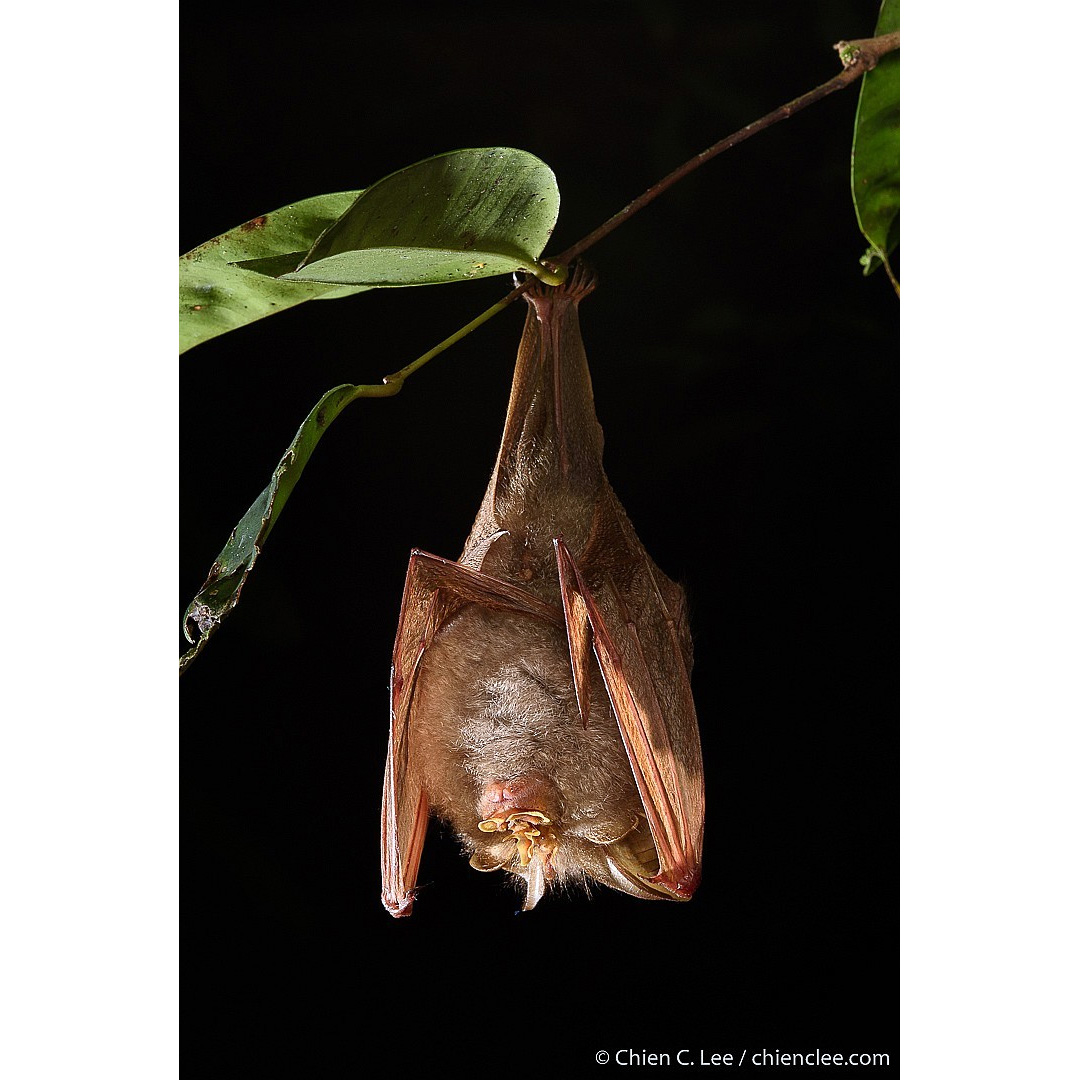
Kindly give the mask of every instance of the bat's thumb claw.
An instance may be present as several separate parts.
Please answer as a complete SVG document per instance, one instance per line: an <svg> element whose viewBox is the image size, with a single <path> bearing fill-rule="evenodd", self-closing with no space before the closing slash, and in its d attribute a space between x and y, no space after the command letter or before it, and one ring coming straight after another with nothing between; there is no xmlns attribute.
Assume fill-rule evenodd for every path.
<svg viewBox="0 0 1080 1080"><path fill-rule="evenodd" d="M408 891L403 898L384 893L382 897L383 906L393 917L398 918L411 916L414 899L414 893Z"/></svg>

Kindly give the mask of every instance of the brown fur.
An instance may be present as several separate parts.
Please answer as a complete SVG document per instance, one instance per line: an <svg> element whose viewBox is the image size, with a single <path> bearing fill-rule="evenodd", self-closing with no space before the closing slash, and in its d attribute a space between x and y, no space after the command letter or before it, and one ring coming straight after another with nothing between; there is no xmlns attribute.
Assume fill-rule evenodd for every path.
<svg viewBox="0 0 1080 1080"><path fill-rule="evenodd" d="M596 880L636 896L688 898L696 884L703 813L700 749L688 678L692 658L682 590L663 575L644 551L602 468L603 435L595 415L590 375L578 324L577 303L594 288L591 273L579 267L559 289L534 284L527 295L530 309L520 349L502 443L489 486L458 565L415 554L416 577L407 585L395 658L395 721L388 767L384 875L391 880L383 900L394 914L408 914L423 823L415 819L427 807L453 826L479 869L504 868L527 880L531 907L545 887L534 862L541 860L546 881ZM618 658L604 674L592 649L584 657L585 723L577 697L563 608L572 592L584 589L595 605L590 627L599 619ZM646 713L646 749L628 749L611 696L611 679L625 679L632 701ZM679 867L666 866L647 821L645 794L650 805L674 804ZM534 812L548 819L523 841L497 825L512 811ZM658 779L642 792L630 763L635 752L658 760ZM561 584L554 539L581 574L580 585ZM494 599L477 601L471 579L454 565L485 575ZM528 594L537 611L523 612L523 599L509 585ZM477 825L493 813L499 820L485 831Z"/></svg>

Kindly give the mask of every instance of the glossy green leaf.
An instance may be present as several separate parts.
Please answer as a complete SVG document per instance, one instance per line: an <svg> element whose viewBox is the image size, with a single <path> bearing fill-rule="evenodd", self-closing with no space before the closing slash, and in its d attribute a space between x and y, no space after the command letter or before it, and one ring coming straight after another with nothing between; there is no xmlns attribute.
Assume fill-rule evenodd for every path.
<svg viewBox="0 0 1080 1080"><path fill-rule="evenodd" d="M852 158L852 190L859 226L870 246L861 260L865 274L884 264L891 281L897 282L887 259L899 244L900 182L900 57L897 51L885 56L863 79L856 118ZM874 36L899 31L900 0L883 0Z"/></svg>
<svg viewBox="0 0 1080 1080"><path fill-rule="evenodd" d="M269 483L243 516L212 566L206 580L184 614L184 634L193 647L180 659L181 672L198 654L239 600L241 591L266 539L276 522L313 451L327 428L343 409L369 388L345 384L328 391L310 412L277 465Z"/></svg>
<svg viewBox="0 0 1080 1080"><path fill-rule="evenodd" d="M309 247L352 203L359 192L350 191L309 198L255 218L199 246L180 258L180 353L214 337L313 298L335 298L363 291L363 286L346 288L282 281L232 265L240 260L254 260L275 265L279 274L296 267Z"/></svg>
<svg viewBox="0 0 1080 1080"><path fill-rule="evenodd" d="M559 208L559 194L554 174L541 160L523 151L499 147L461 150L432 157L398 171L366 189L342 217L319 238L298 270L283 275L286 280L386 287L431 284L500 275L522 268L546 279L551 274L538 260L553 230Z"/></svg>

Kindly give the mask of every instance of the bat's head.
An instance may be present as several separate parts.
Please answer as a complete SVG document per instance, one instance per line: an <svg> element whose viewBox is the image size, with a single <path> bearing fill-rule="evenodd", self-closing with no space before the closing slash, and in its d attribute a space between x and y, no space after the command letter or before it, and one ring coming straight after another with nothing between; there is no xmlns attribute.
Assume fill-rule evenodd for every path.
<svg viewBox="0 0 1080 1080"><path fill-rule="evenodd" d="M538 774L531 774L512 780L494 782L486 786L479 801L478 837L471 838L473 852L470 862L475 869L486 871L503 869L525 880L526 895L522 910L532 910L552 882L599 883L639 898L689 900L697 883L696 878L677 880L660 873L660 862L642 807L612 807L605 820L569 812L550 782Z"/></svg>

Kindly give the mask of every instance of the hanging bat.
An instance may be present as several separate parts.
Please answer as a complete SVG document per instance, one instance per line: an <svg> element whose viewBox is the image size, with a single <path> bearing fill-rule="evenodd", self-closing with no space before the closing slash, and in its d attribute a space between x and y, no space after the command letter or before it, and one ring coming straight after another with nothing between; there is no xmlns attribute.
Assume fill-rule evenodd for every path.
<svg viewBox="0 0 1080 1080"><path fill-rule="evenodd" d="M525 881L524 911L534 907L549 885L598 882L637 897L689 900L699 882L705 800L700 742L689 679L692 655L684 592L658 569L642 547L602 468L603 443L578 318L578 302L596 286L591 270L579 264L558 288L532 282L525 293L529 309L517 359L500 451L481 507L458 562L413 550L408 567L391 672L391 723L382 805L383 904L395 918L411 914L429 814L452 825L478 871L505 870Z"/></svg>

